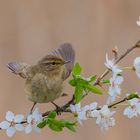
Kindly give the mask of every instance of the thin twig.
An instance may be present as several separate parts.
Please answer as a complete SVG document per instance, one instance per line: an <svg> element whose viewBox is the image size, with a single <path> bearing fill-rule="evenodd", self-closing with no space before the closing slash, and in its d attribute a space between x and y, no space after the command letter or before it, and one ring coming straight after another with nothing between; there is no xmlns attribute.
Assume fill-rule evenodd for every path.
<svg viewBox="0 0 140 140"><path fill-rule="evenodd" d="M116 61L118 58L118 47L116 45L112 51L114 53L114 57Z"/></svg>
<svg viewBox="0 0 140 140"><path fill-rule="evenodd" d="M136 48L139 48L140 46L140 39L136 44L127 50L126 51L126 52L121 55L115 62L116 65L118 62L119 62L125 57L132 51ZM99 78L95 81L94 85L98 85L103 78L110 72L110 69L106 69L100 77L99 75Z"/></svg>
<svg viewBox="0 0 140 140"><path fill-rule="evenodd" d="M108 108L116 107L115 106L124 102L128 100L129 100L126 96L125 98L115 103L108 105Z"/></svg>

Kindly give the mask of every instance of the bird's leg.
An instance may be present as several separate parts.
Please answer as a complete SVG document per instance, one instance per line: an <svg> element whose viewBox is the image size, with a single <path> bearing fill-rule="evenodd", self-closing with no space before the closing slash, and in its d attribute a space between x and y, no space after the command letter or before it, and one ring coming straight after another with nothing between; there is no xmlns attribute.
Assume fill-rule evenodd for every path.
<svg viewBox="0 0 140 140"><path fill-rule="evenodd" d="M56 104L52 101L51 103L56 107L56 111L57 115L61 115L61 107Z"/></svg>
<svg viewBox="0 0 140 140"><path fill-rule="evenodd" d="M32 114L34 108L37 103L35 102L34 102L32 107L30 111L30 114Z"/></svg>

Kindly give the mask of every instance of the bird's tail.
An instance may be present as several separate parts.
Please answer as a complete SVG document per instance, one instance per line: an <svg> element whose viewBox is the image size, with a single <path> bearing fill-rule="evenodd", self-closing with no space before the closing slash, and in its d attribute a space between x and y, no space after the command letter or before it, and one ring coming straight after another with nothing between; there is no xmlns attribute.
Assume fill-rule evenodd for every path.
<svg viewBox="0 0 140 140"><path fill-rule="evenodd" d="M22 77L23 78L27 78L27 69L28 65L24 63L16 62L15 61L8 63L7 66L9 70L13 73Z"/></svg>

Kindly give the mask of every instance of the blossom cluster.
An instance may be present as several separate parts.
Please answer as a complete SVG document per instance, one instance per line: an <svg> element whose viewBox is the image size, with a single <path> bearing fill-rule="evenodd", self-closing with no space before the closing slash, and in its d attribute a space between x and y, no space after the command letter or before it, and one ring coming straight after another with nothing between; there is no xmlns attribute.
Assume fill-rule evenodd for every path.
<svg viewBox="0 0 140 140"><path fill-rule="evenodd" d="M108 105L104 105L103 107L97 107L97 103L95 102L92 103L88 105L83 106L85 107L81 107L81 103L80 103L73 105L71 103L70 108L70 109L75 117L76 117L78 123L82 125L84 120L91 119L96 119L96 124L98 124L102 130L108 130L109 127L111 127L115 126L115 118L112 116L114 115L116 111L110 111L110 109ZM129 118L138 117L136 116L140 115L140 99L138 98L134 98L127 101L128 103L126 108L124 109L123 114Z"/></svg>
<svg viewBox="0 0 140 140"><path fill-rule="evenodd" d="M5 119L7 120L1 122L0 124L0 128L6 130L6 132L7 136L12 137L15 133L17 131L25 131L26 134L27 132L27 134L31 132L33 129L34 131L39 133L40 131L41 130L37 127L37 123L41 121L42 120L42 116L41 113L40 113L38 108L36 108L32 114L27 115L26 119L22 114L14 115L14 113L10 111L7 112L6 115ZM24 120L28 121L27 122L26 126L24 126Z"/></svg>
<svg viewBox="0 0 140 140"><path fill-rule="evenodd" d="M83 107L82 108L80 103L79 103L75 105L70 105L70 108L74 115L77 119L77 121L81 124L83 124L83 121L88 119L91 118L96 119L96 124L98 124L101 128L102 130L107 129L110 127L113 127L115 124L115 119L112 117L115 113L115 111L113 111L111 112L107 105L105 105L101 108L97 108L97 103L95 102L91 103L90 105L86 105Z"/></svg>
<svg viewBox="0 0 140 140"><path fill-rule="evenodd" d="M122 69L117 65L115 63L115 59L110 60L109 61L108 56L106 53L106 60L105 65L108 69L112 71L112 76L109 81L110 81L110 84L108 92L109 96L107 100L107 104L111 104L110 103L115 101L116 100L116 96L117 97L121 94L121 90L120 85L122 84L124 77L123 79L121 72L122 74Z"/></svg>
<svg viewBox="0 0 140 140"><path fill-rule="evenodd" d="M128 116L128 118L138 117L136 116L140 115L140 99L136 98L134 98L128 101L128 106L129 107L125 108L124 113L124 115Z"/></svg>

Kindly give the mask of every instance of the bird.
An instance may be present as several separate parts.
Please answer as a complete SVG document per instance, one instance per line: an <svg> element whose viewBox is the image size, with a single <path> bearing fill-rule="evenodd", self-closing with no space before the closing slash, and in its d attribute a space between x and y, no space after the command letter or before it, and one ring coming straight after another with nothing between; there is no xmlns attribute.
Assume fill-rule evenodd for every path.
<svg viewBox="0 0 140 140"><path fill-rule="evenodd" d="M63 43L59 48L52 51L47 55L40 60L34 65L30 65L22 62L13 61L8 63L7 66L10 71L15 74L25 79L25 90L26 96L29 100L33 102L33 106L31 109L31 113L36 103L46 103L50 102L54 104L57 108L58 107L54 102L55 100L63 95L63 84L66 79L70 76L75 60L75 52L71 44L69 43Z"/></svg>

